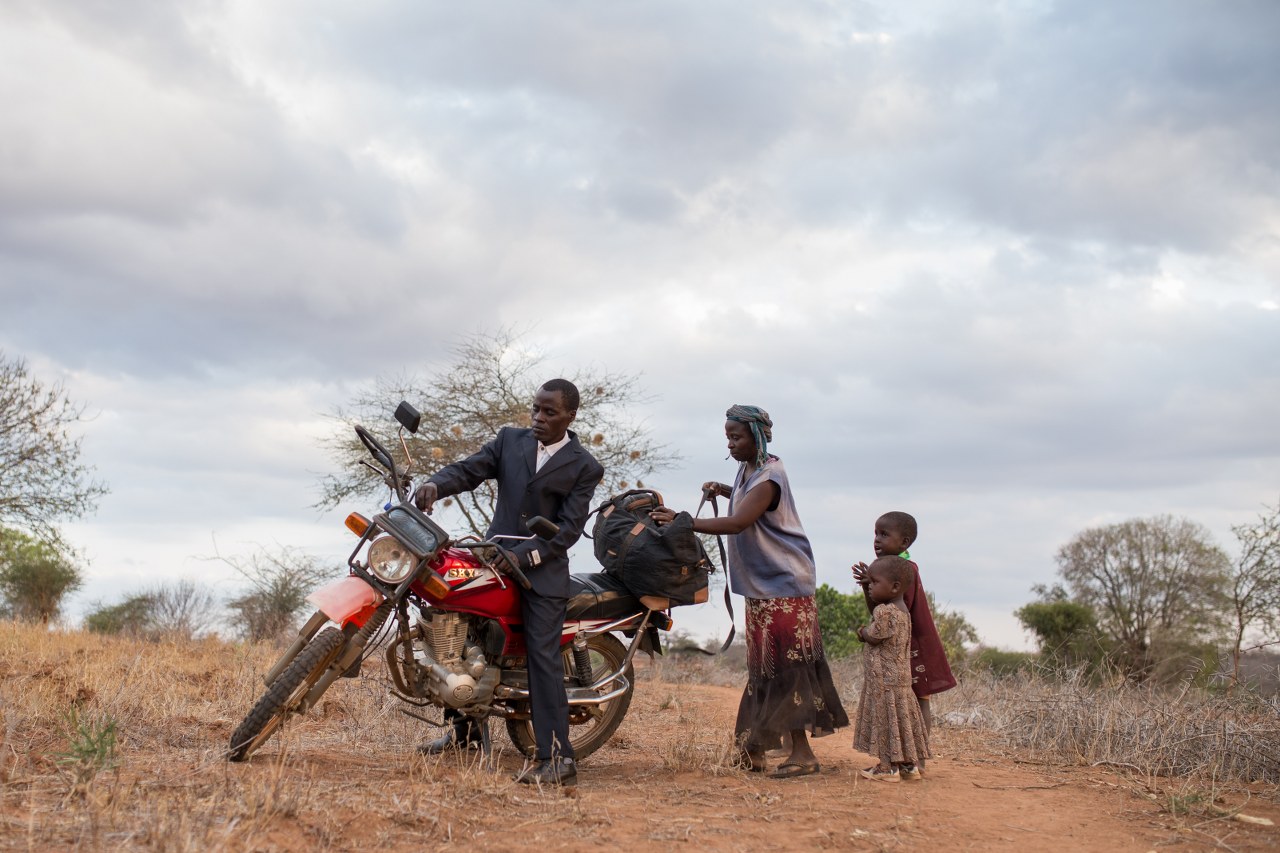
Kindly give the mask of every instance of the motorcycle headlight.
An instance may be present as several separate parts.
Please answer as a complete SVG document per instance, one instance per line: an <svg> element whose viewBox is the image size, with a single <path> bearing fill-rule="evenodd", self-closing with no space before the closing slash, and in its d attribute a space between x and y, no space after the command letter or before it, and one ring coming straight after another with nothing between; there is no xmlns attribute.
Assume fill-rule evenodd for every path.
<svg viewBox="0 0 1280 853"><path fill-rule="evenodd" d="M378 579L389 584L398 584L410 575L417 563L417 557L392 536L384 535L374 540L369 546L368 555L369 570Z"/></svg>

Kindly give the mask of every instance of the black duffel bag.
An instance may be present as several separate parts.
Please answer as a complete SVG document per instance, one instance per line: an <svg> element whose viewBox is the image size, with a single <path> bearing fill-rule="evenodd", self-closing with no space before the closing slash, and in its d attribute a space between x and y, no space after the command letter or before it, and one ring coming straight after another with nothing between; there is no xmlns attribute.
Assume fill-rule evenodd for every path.
<svg viewBox="0 0 1280 853"><path fill-rule="evenodd" d="M692 528L692 516L687 512L679 512L670 524L659 526L651 519L651 512L662 504L662 496L654 490L634 489L610 498L592 512L596 517L592 531L595 555L606 572L619 578L634 595L668 598L672 606L706 602L710 571L714 569L700 540Z"/></svg>

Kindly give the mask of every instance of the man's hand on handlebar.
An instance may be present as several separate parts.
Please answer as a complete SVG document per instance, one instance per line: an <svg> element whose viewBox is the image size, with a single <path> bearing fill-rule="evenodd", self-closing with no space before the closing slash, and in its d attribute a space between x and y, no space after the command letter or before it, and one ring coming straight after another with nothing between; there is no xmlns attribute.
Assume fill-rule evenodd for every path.
<svg viewBox="0 0 1280 853"><path fill-rule="evenodd" d="M518 558L514 553L503 547L499 546L495 546L494 550L496 555L494 561L503 572L511 574L513 569L518 569L519 565Z"/></svg>
<svg viewBox="0 0 1280 853"><path fill-rule="evenodd" d="M521 587L527 590L532 588L531 583L519 565L519 559L516 554L500 546L496 546L495 567L512 577L518 582Z"/></svg>
<svg viewBox="0 0 1280 853"><path fill-rule="evenodd" d="M419 509L429 514L432 510L434 502L438 499L438 489L435 483L427 482L419 486L415 491L413 495L413 502Z"/></svg>

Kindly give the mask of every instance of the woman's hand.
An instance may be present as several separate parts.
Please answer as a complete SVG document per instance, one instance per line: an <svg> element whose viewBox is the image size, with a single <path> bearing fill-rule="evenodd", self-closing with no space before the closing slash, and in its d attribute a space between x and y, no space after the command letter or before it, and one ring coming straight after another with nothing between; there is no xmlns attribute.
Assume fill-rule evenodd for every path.
<svg viewBox="0 0 1280 853"><path fill-rule="evenodd" d="M703 494L709 497L715 495L728 498L731 494L731 487L723 483L715 481L707 481L702 486Z"/></svg>
<svg viewBox="0 0 1280 853"><path fill-rule="evenodd" d="M858 562L852 566L852 571L855 582L862 586L866 586L869 582L867 574L868 568L868 564L864 562Z"/></svg>
<svg viewBox="0 0 1280 853"><path fill-rule="evenodd" d="M650 516L658 526L662 526L671 523L676 515L675 511L665 506L659 506L650 513Z"/></svg>

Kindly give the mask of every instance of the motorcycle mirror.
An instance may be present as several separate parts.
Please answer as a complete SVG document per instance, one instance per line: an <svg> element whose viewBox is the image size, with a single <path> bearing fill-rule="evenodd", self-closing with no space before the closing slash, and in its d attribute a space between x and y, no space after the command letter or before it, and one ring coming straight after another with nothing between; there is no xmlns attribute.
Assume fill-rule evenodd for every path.
<svg viewBox="0 0 1280 853"><path fill-rule="evenodd" d="M534 516L527 521L526 525L529 530L541 538L549 540L555 537L559 531L559 526L542 516Z"/></svg>
<svg viewBox="0 0 1280 853"><path fill-rule="evenodd" d="M395 419L406 429L410 432L416 434L420 426L421 416L419 412L410 404L406 401L401 401L397 407L394 414Z"/></svg>
<svg viewBox="0 0 1280 853"><path fill-rule="evenodd" d="M362 426L356 425L355 430L359 438L376 461L389 471L395 473L396 469L391 456L381 444Z"/></svg>

